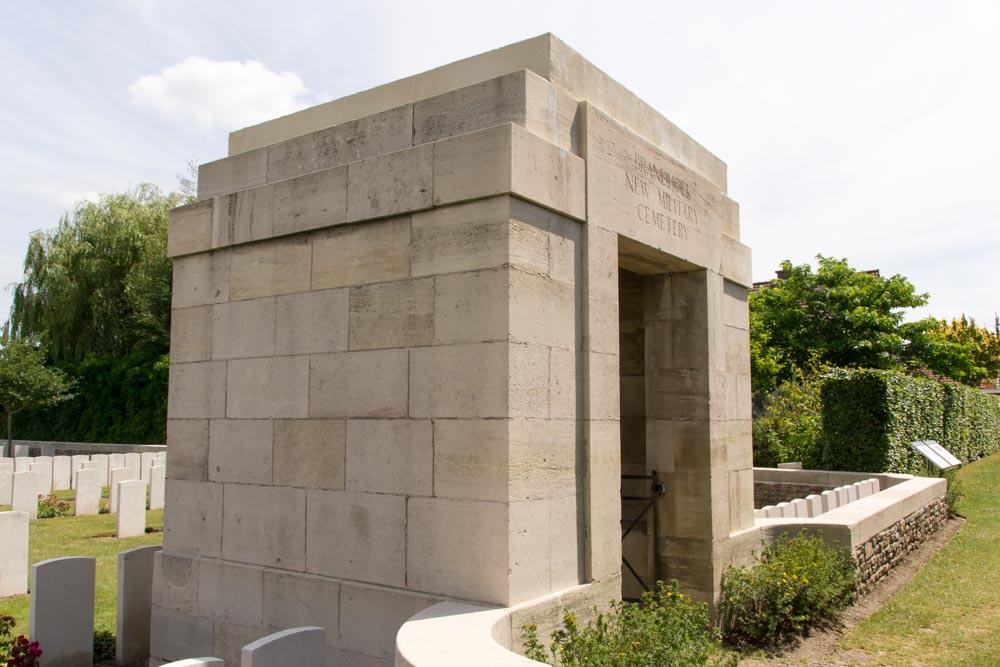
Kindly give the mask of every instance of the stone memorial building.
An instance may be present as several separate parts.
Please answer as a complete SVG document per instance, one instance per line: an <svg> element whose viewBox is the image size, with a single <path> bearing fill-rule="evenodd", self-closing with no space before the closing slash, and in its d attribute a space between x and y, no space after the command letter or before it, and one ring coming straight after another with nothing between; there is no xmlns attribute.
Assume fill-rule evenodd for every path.
<svg viewBox="0 0 1000 667"><path fill-rule="evenodd" d="M747 296L751 281L749 249L739 242L738 206L726 196L725 164L636 96L549 34L231 133L228 157L200 167L198 202L171 212L168 250L174 269L164 549L156 558L151 654L159 661L212 654L229 660L240 646L276 629L313 624L326 628L332 664L391 664L395 632L408 617L444 599L508 606L558 598L564 590L589 607L638 584L622 564L622 531L633 501L622 502L622 474L656 472L663 489L626 542L629 561L641 579L675 578L698 599L716 600L723 565L747 560L761 533L754 532Z"/></svg>

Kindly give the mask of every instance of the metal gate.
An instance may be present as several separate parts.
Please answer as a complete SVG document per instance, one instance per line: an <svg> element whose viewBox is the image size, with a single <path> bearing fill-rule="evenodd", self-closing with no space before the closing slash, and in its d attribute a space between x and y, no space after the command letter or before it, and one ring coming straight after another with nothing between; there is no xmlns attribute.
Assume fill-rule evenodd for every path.
<svg viewBox="0 0 1000 667"><path fill-rule="evenodd" d="M657 497L666 493L664 483L658 479L656 471L652 471L647 475L629 474L621 474L623 484L628 481L643 480L649 480L648 495L639 496L621 495L621 501L645 501L642 509L623 532L622 537L623 542L636 526L652 511L652 553L654 578L660 574L657 544L658 532L658 524ZM649 587L627 559L623 549L622 558L622 563L645 591L650 591ZM630 601L639 601L635 598L623 598Z"/></svg>

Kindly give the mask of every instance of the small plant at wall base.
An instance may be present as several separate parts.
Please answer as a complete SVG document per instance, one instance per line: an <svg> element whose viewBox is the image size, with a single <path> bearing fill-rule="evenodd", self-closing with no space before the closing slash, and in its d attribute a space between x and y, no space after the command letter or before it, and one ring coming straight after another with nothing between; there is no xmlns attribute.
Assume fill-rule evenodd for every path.
<svg viewBox="0 0 1000 667"><path fill-rule="evenodd" d="M709 618L707 605L694 603L690 597L679 592L676 581L669 585L658 582L656 591L644 593L640 604L615 601L609 612L597 615L596 619L585 627L580 627L574 614L564 611L562 628L552 633L552 642L548 652L537 637L537 626L527 625L522 628L527 658L561 667L591 666L596 667L645 667L651 665L698 666L705 665L736 667L736 657L721 647L719 631Z"/></svg>
<svg viewBox="0 0 1000 667"><path fill-rule="evenodd" d="M811 629L835 622L844 608L851 602L856 582L856 574L853 559L846 551L829 547L820 534L810 536L804 531L792 538L783 535L771 545L764 547L756 564L751 567L729 568L723 575L719 614L723 639L729 645L742 648L747 647L772 648L788 642L793 636L807 633Z"/></svg>

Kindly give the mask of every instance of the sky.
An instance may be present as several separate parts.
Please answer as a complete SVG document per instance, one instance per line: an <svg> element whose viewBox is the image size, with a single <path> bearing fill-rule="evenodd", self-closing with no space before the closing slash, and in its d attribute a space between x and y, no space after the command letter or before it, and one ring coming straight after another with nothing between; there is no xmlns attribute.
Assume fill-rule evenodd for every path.
<svg viewBox="0 0 1000 667"><path fill-rule="evenodd" d="M201 163L225 157L230 131L550 31L666 116L729 165L729 195L740 204L742 241L752 248L754 281L769 280L782 260L814 264L816 254L847 258L852 266L905 276L931 300L907 319L930 315L947 319L965 314L991 326L1000 306L994 275L1000 268L1000 2L772 0L614 2L536 0L481 3L471 0L434 2L254 0L8 0L0 24L0 322L10 310L10 284L20 280L30 233L53 228L75 202L150 182L174 190L189 161Z"/></svg>

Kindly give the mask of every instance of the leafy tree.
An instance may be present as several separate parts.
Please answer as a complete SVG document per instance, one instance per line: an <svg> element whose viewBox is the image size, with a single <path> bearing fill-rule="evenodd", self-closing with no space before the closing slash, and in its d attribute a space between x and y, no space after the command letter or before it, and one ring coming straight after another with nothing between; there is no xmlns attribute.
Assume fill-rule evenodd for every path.
<svg viewBox="0 0 1000 667"><path fill-rule="evenodd" d="M41 348L30 341L3 336L0 340L0 405L5 413L8 450L13 454L11 439L12 421L13 415L25 409L50 406L71 398L73 384L61 370L45 365L45 353Z"/></svg>
<svg viewBox="0 0 1000 667"><path fill-rule="evenodd" d="M904 310L926 304L928 295L917 292L907 278L897 275L887 278L853 269L846 260L819 255L816 273L806 264L795 266L786 260L781 266L783 278L751 294L750 299L752 369L755 394L760 396L769 392L782 382L793 378L797 372L819 364L841 367L901 368L926 346L914 345L914 341L922 342L927 332L938 325L931 319L910 323L903 323Z"/></svg>
<svg viewBox="0 0 1000 667"><path fill-rule="evenodd" d="M937 373L974 387L978 387L982 380L1000 375L1000 318L995 318L993 331L977 325L974 319L963 315L949 323L943 320L935 327L929 330L923 344L927 349L924 355L927 367Z"/></svg>
<svg viewBox="0 0 1000 667"><path fill-rule="evenodd" d="M76 363L89 354L125 354L138 350L163 354L169 347L169 327L171 266L165 252L169 209L188 201L188 197L177 193L163 194L155 185L143 184L127 192L102 196L98 202L79 202L71 215L64 216L55 230L33 233L26 256L23 281L15 286L13 304L6 330L14 336L36 338L47 348L51 361Z"/></svg>

